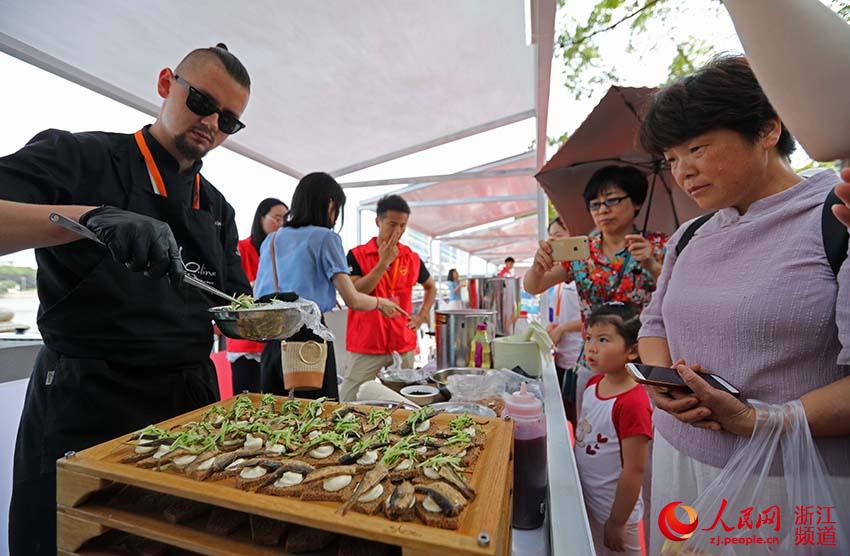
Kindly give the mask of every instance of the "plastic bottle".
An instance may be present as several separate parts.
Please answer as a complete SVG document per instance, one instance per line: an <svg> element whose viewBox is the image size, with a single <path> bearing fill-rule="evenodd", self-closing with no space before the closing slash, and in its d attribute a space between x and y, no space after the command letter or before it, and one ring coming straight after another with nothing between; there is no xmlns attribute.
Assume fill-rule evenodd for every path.
<svg viewBox="0 0 850 556"><path fill-rule="evenodd" d="M519 529L532 529L542 526L545 515L545 503L547 491L546 429L542 402L527 391L526 383L523 382L519 391L508 397L502 416L510 416L514 423L514 474L512 527Z"/></svg>
<svg viewBox="0 0 850 556"><path fill-rule="evenodd" d="M487 322L482 322L477 325L476 330L471 343L468 364L469 367L484 368L492 368L491 346L487 332Z"/></svg>
<svg viewBox="0 0 850 556"><path fill-rule="evenodd" d="M523 310L524 311L520 311L520 315L515 324L514 333L515 336L522 336L529 327L528 312Z"/></svg>

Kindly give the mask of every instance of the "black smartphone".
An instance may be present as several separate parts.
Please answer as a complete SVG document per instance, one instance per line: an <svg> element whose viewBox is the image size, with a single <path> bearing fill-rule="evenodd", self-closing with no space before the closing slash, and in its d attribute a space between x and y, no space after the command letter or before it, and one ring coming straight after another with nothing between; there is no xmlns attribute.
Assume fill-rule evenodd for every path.
<svg viewBox="0 0 850 556"><path fill-rule="evenodd" d="M692 391L685 383L676 370L671 368L628 363L626 367L630 375L639 383L690 392ZM736 397L740 397L741 392L726 380L715 374L706 374L700 373L700 376L714 388L724 391Z"/></svg>

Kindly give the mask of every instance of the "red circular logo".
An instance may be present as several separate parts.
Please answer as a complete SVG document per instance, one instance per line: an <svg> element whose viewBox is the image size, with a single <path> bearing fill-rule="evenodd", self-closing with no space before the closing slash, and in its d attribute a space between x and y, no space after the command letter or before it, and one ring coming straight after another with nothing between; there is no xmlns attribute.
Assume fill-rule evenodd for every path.
<svg viewBox="0 0 850 556"><path fill-rule="evenodd" d="M695 509L686 505L681 505L688 518L688 522L684 523L676 516L676 509L681 503L679 500L668 504L660 512L658 521L659 527L663 535L670 540L680 542L685 540L691 536L698 526L698 516Z"/></svg>

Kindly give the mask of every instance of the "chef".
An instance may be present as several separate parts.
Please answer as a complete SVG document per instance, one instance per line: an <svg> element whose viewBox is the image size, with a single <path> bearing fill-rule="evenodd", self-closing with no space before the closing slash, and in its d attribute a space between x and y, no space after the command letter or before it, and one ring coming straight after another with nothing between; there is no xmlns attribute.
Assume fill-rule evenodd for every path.
<svg viewBox="0 0 850 556"><path fill-rule="evenodd" d="M244 126L239 119L249 100L250 80L246 69L223 44L190 52L174 70L166 68L160 71L155 87L163 101L156 122L132 134L48 130L37 135L18 152L0 159L0 254L35 247L38 265L39 325L44 341L29 382L16 444L10 522L10 555L56 555L56 460L69 451L77 451L219 399L215 369L209 357L213 332L207 308L220 303L205 293L181 283L185 272L231 294L251 291L240 265L233 208L200 173L202 157ZM51 211L66 215L93 231L106 247L61 229L47 220Z"/></svg>

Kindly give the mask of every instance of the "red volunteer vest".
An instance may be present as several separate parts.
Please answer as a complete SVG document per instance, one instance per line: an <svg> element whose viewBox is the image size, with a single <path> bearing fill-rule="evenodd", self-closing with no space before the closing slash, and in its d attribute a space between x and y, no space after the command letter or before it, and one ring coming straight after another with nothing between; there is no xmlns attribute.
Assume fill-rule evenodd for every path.
<svg viewBox="0 0 850 556"><path fill-rule="evenodd" d="M395 351L401 354L415 349L417 342L416 333L407 327L408 320L404 317L387 318L378 310L370 311L350 311L348 316L346 340L346 348L348 352L373 355L387 355ZM410 313L412 312L412 288L417 283L421 262L419 256L408 247L399 243L399 255L382 277L371 295L395 300L401 308ZM368 243L354 248L352 252L364 275L368 274L378 264L379 258L376 238L372 238Z"/></svg>

